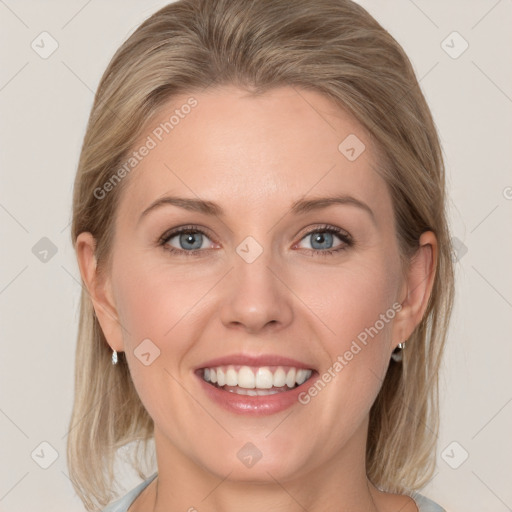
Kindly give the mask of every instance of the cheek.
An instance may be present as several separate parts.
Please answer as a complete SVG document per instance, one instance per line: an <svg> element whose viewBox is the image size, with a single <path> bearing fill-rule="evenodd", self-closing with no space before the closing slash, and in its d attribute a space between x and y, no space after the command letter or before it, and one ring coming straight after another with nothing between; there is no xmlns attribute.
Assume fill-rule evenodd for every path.
<svg viewBox="0 0 512 512"><path fill-rule="evenodd" d="M202 309L207 301L201 301L207 291L213 287L218 277L210 272L206 276L195 272L191 278L190 268L185 269L170 268L166 262L151 263L149 257L139 256L125 256L117 259L115 269L115 295L119 318L123 328L124 347L131 375L138 392L150 413L157 404L162 389L168 389L166 400L178 400L183 394L177 381L187 378L190 365L187 358L195 342L200 336L208 319L207 315L202 314ZM173 405L178 408L178 402Z"/></svg>
<svg viewBox="0 0 512 512"><path fill-rule="evenodd" d="M200 297L201 290L197 290L197 279L190 279L190 274L186 275L181 271L171 270L160 264L152 265L142 258L132 258L118 259L116 278L116 302L119 316L126 330L123 334L126 343L133 348L145 338L154 339L157 344L161 345L163 341L173 336L173 332L185 319ZM173 347L179 348L173 342Z"/></svg>
<svg viewBox="0 0 512 512"><path fill-rule="evenodd" d="M123 327L124 347L133 383L146 409L156 423L163 423L174 427L178 423L170 417L170 411L183 409L185 396L179 383L184 377L180 366L190 347L191 340L188 314L198 299L199 290L186 277L162 267L149 264L142 258L132 257L118 258L116 263L115 286L116 303L120 321Z"/></svg>
<svg viewBox="0 0 512 512"><path fill-rule="evenodd" d="M364 264L329 271L329 279L320 280L318 276L310 275L301 289L303 301L314 311L318 328L316 332L328 357L320 372L320 382L310 387L302 398L305 407L310 407L319 429L325 429L320 435L332 441L332 450L336 449L340 440L346 439L360 428L380 389L389 364L392 324L396 314L395 294L397 274L379 259L373 259Z"/></svg>
<svg viewBox="0 0 512 512"><path fill-rule="evenodd" d="M353 419L363 410L369 409L380 388L389 364L392 341L392 327L399 305L396 301L397 280L399 279L398 268L388 264L385 258L376 254L374 258L362 259L352 265L329 270L328 278L321 279L319 275L310 274L301 289L301 296L319 320L317 334L329 359L321 372L329 389L328 393L321 392L332 407L332 411L347 408L353 410Z"/></svg>
<svg viewBox="0 0 512 512"><path fill-rule="evenodd" d="M389 335L395 311L392 307L395 302L398 276L396 269L390 268L382 258L370 258L356 264L330 268L309 273L306 279L302 278L299 292L303 301L315 314L324 327L322 335L331 358L349 348L352 340L383 340ZM371 348L369 342L367 352L378 352L379 346L388 349L381 344L373 343Z"/></svg>

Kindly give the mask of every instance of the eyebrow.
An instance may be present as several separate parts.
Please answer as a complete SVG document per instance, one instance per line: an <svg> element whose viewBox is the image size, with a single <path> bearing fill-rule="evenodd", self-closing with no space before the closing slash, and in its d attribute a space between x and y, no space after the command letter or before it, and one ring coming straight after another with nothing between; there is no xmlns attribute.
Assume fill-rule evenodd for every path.
<svg viewBox="0 0 512 512"><path fill-rule="evenodd" d="M212 216L217 216L222 217L225 213L221 206L211 201L197 199L172 196L166 196L156 200L143 211L138 221L138 223L150 212L165 205L171 205L179 207L189 211L197 212ZM371 208L364 202L350 195L340 195L342 196L325 197L297 200L291 205L290 213L298 215L326 208L332 205L340 204L345 205L351 205L359 208L368 213L375 223L375 215Z"/></svg>

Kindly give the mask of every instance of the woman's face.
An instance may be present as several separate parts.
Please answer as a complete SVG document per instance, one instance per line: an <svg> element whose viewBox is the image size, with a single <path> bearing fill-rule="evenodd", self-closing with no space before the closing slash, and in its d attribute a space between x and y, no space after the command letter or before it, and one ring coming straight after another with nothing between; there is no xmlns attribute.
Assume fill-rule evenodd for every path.
<svg viewBox="0 0 512 512"><path fill-rule="evenodd" d="M382 384L393 348L405 338L399 311L406 292L402 278L390 195L383 179L371 168L374 156L366 133L355 120L318 93L284 86L256 97L228 86L175 98L163 108L136 145L138 163L128 174L117 213L112 270L105 289L122 329L101 313L101 323L113 348L125 352L139 397L153 419L159 460L183 461L219 477L253 481L299 477L319 467L334 467L339 460L364 459L368 413ZM224 378L232 387L218 388ZM173 232L184 227L189 231L183 234Z"/></svg>

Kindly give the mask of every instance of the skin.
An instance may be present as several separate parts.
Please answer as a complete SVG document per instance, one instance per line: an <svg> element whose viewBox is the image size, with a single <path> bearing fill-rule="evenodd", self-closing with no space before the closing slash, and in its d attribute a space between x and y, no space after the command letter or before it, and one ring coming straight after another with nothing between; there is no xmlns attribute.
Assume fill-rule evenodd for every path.
<svg viewBox="0 0 512 512"><path fill-rule="evenodd" d="M136 389L155 424L158 476L132 504L129 512L198 510L205 512L280 510L414 512L418 509L410 497L382 492L367 482L364 457L370 408L379 392L394 347L408 338L423 316L433 283L437 244L434 233L422 234L418 250L405 273L400 266L391 198L383 180L373 169L371 143L361 124L317 92L281 87L256 97L231 85L193 94L199 103L138 165L127 178L116 216L111 272L103 277L97 272L92 234L81 233L76 244L80 271L93 301L99 322L112 349L125 352ZM352 341L397 302L403 307L308 405L297 404L282 412L258 417L237 415L223 409L206 397L192 370L205 361L231 353L276 354L307 362L321 374L349 349ZM198 257L172 254L155 242L169 229L194 223L206 231L208 236L195 235L202 252ZM225 210L224 216L212 216L168 205L138 217L155 200L169 194L214 201ZM369 205L374 217L361 208L346 203L295 216L288 211L297 199L329 196L346 193ZM347 245L336 236L319 245L307 233L325 224L338 227L351 234L355 244L329 256L311 253ZM337 148L349 134L356 134L367 149L352 163ZM263 253L250 265L236 253L236 247L249 235L263 247ZM147 337L160 349L160 356L147 367L136 358L133 351ZM250 441L264 454L257 464L247 469L236 456L239 449ZM140 141L190 97L186 94L167 102ZM177 235L166 244L190 252Z"/></svg>

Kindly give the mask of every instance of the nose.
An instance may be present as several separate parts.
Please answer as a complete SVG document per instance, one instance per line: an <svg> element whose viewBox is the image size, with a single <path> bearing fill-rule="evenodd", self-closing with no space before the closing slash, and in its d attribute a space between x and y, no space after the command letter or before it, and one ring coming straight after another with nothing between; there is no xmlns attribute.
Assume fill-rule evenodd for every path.
<svg viewBox="0 0 512 512"><path fill-rule="evenodd" d="M294 294L286 285L285 279L276 262L272 260L270 251L264 251L256 260L249 263L236 254L234 260L234 267L226 277L227 281L220 311L220 317L224 326L231 329L236 328L244 330L248 333L255 334L268 329L273 331L282 329L289 325L293 318L292 299Z"/></svg>

